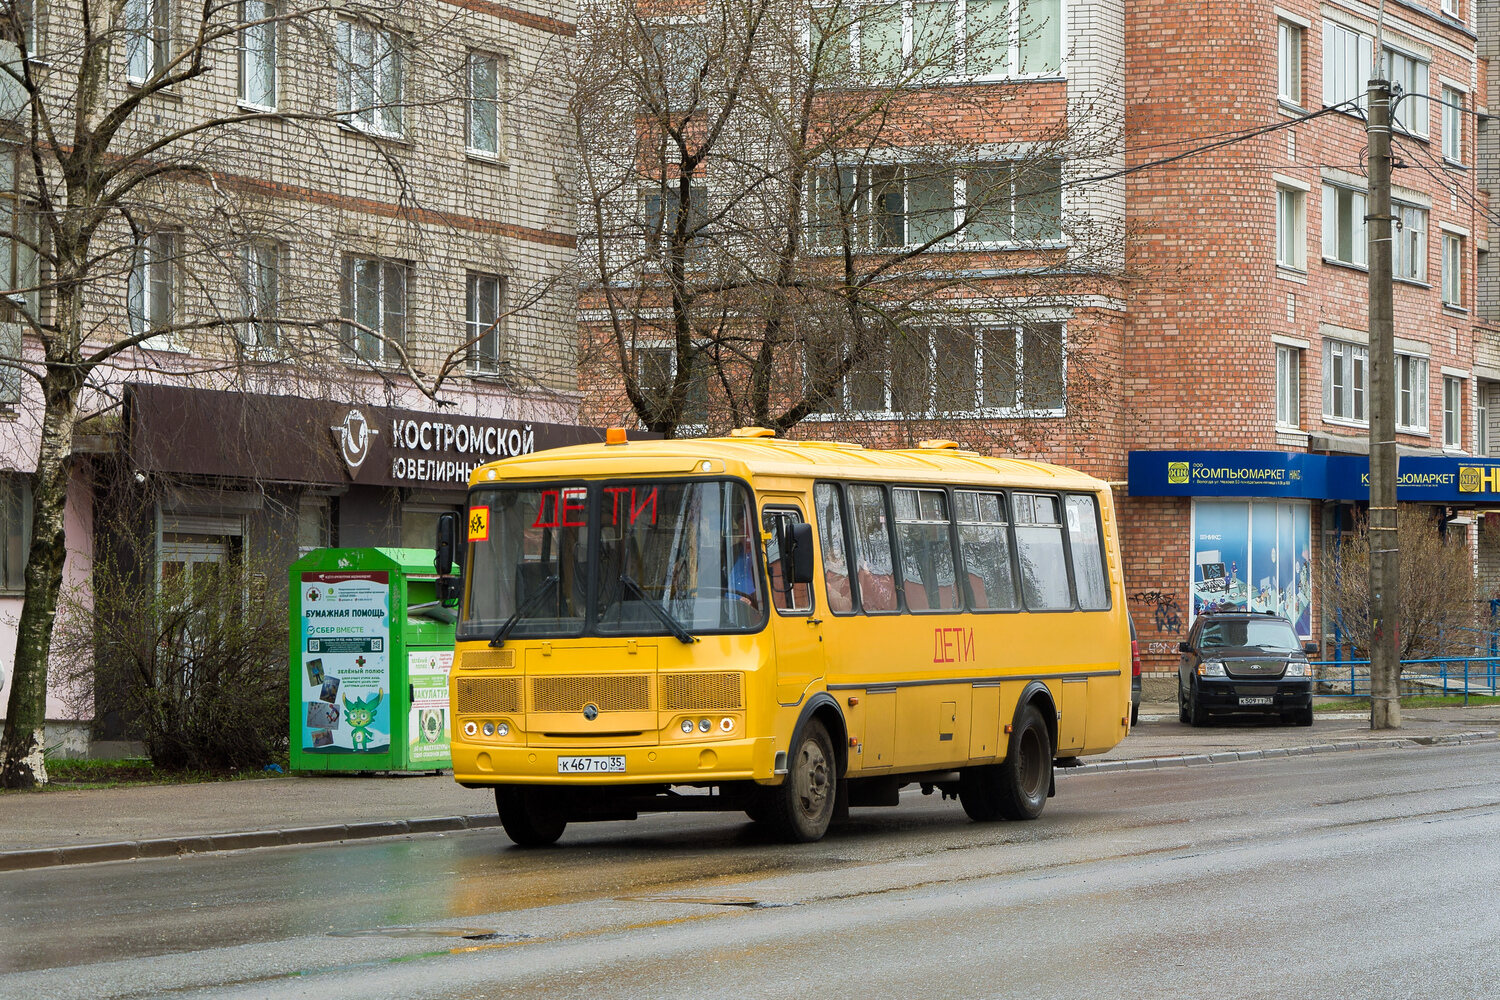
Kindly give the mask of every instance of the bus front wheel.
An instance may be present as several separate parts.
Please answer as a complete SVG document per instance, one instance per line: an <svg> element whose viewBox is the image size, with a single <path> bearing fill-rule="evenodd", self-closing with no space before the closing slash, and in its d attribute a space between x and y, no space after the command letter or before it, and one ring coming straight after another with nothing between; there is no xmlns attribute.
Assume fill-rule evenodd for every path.
<svg viewBox="0 0 1500 1000"><path fill-rule="evenodd" d="M960 773L960 802L971 819L982 822L1000 819L1029 820L1036 818L1042 813L1052 782L1052 747L1048 730L1041 714L1034 705L1028 705L1018 715L1012 731L1006 760L999 764L964 769Z"/></svg>
<svg viewBox="0 0 1500 1000"><path fill-rule="evenodd" d="M566 828L567 821L545 790L522 787L496 786L495 795L498 815L505 832L515 844L521 847L538 847L550 845L558 840Z"/></svg>
<svg viewBox="0 0 1500 1000"><path fill-rule="evenodd" d="M826 727L819 720L810 720L800 734L789 756L787 775L781 785L765 789L763 803L750 814L755 819L765 822L778 838L791 842L806 843L821 840L832 820L837 796L837 760Z"/></svg>

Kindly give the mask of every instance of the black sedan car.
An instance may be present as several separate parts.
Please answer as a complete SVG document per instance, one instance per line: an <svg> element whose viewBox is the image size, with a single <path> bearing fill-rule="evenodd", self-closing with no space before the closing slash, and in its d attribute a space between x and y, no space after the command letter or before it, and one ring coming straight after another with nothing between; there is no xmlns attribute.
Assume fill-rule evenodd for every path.
<svg viewBox="0 0 1500 1000"><path fill-rule="evenodd" d="M1269 613L1232 612L1199 615L1187 641L1179 643L1179 720L1196 726L1205 724L1211 715L1254 713L1279 717L1283 722L1306 726L1312 725L1312 671L1307 655L1317 650L1315 644L1302 645L1288 619Z"/></svg>

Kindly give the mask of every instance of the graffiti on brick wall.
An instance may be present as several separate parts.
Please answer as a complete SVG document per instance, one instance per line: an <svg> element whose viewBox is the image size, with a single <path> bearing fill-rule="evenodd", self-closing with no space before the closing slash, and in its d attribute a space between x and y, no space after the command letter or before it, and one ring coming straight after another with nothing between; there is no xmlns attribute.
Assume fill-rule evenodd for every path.
<svg viewBox="0 0 1500 1000"><path fill-rule="evenodd" d="M1153 590L1140 592L1130 595L1132 601L1152 607L1154 611L1156 629L1158 632L1181 633L1182 611L1177 595Z"/></svg>
<svg viewBox="0 0 1500 1000"><path fill-rule="evenodd" d="M1175 645L1169 642L1151 642L1147 644L1147 653L1150 655L1168 655L1177 651Z"/></svg>

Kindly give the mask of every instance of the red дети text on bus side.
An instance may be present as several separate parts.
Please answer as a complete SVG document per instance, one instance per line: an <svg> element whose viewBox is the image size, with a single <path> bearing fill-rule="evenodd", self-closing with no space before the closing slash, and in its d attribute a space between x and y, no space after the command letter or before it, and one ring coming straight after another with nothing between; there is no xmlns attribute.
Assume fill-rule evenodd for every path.
<svg viewBox="0 0 1500 1000"><path fill-rule="evenodd" d="M974 628L970 627L947 627L934 629L935 645L933 663L949 663L972 662L975 658Z"/></svg>
<svg viewBox="0 0 1500 1000"><path fill-rule="evenodd" d="M586 526L587 506L587 493L584 487L542 490L538 512L531 528L581 528ZM652 487L643 491L633 487L606 487L602 491L605 496L604 513L610 524L621 524L622 511L632 526L644 515L648 515L648 523L655 525L657 518L658 487Z"/></svg>

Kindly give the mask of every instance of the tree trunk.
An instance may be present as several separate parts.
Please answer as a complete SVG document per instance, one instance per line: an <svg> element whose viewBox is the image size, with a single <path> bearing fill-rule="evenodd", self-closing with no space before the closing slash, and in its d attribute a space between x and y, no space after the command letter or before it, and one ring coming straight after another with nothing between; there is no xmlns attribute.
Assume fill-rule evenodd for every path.
<svg viewBox="0 0 1500 1000"><path fill-rule="evenodd" d="M30 788L47 782L44 760L48 656L66 552L64 521L69 473L68 462L76 420L80 380L77 367L50 368L42 384L45 404L37 468L31 477L33 500L32 536L25 573L24 599L19 622L13 676L3 736L0 740L0 788Z"/></svg>

